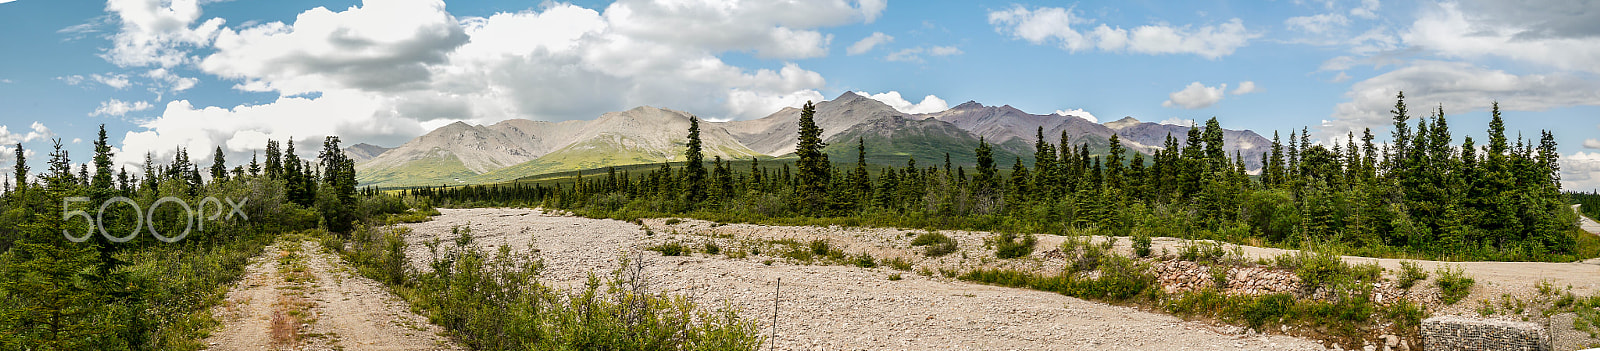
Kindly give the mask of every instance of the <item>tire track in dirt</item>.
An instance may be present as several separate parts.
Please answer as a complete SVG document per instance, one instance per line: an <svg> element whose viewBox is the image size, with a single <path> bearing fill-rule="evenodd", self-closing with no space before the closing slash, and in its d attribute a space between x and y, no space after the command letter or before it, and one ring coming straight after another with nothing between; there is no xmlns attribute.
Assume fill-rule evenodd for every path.
<svg viewBox="0 0 1600 351"><path fill-rule="evenodd" d="M213 312L224 327L202 342L212 350L464 350L448 337L441 336L443 329L427 322L426 318L411 313L407 304L377 282L355 274L336 256L322 251L319 245L309 240L279 241L268 247L264 254L252 259L244 276L227 295L222 305Z"/></svg>

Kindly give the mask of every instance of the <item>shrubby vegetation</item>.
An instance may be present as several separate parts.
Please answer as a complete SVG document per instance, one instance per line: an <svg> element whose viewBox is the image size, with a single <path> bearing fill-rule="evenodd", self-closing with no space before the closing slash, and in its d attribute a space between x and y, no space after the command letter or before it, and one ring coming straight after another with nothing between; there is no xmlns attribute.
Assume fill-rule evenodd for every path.
<svg viewBox="0 0 1600 351"><path fill-rule="evenodd" d="M364 275L394 287L469 344L481 349L648 349L751 350L760 342L759 334L731 310L704 312L680 297L645 294L637 272L602 280L597 278L577 293L557 293L535 281L538 262L508 254L488 255L469 249L470 233L462 232L453 248L434 258L431 271L420 273L409 268L402 229L377 225L424 221L439 213L423 199L402 197L356 187L353 162L339 151L339 137L327 137L317 160L300 159L291 142L268 141L265 161L255 158L229 169L221 149L215 150L208 170L189 159L189 150L179 148L170 163L159 164L148 154L141 174L112 168L112 151L102 125L92 161L74 171L71 158L57 139L42 177L31 174L22 145L16 145L16 172L0 197L0 259L0 350L195 350L205 348L199 341L218 326L209 309L221 301L229 285L243 275L246 263L278 238L320 237L344 254ZM83 217L99 217L100 204L117 197L127 197L149 215L149 221L120 199L105 209L102 223L110 237L132 236L125 242L114 242ZM163 197L173 197L194 207L192 220L176 203L152 208ZM192 225L193 229L180 240L165 243L145 234L151 229L173 238ZM233 214L229 201L237 203L246 219ZM70 214L79 209L88 216Z"/></svg>
<svg viewBox="0 0 1600 351"><path fill-rule="evenodd" d="M1442 108L1412 117L1401 94L1393 112L1392 142L1380 147L1370 130L1331 145L1311 144L1308 130L1292 133L1286 142L1274 134L1271 150L1261 155L1227 155L1221 127L1215 118L1179 137L1169 136L1163 148L1149 156L1129 151L1113 135L1107 155L1091 155L1086 143L1061 137L1052 144L1040 129L1032 166L1016 159L1009 170L999 169L986 142L973 151L977 162L973 169L945 163L931 166L909 158L903 167L882 168L874 174L865 162L865 142L859 139L855 165L833 163L821 150L824 146L810 106L802 110L796 161L766 168L760 160L691 162L677 168L667 163L638 175L612 167L604 173L554 181L407 190L407 194L430 199L443 206L490 206L521 205L568 209L588 216L621 218L687 216L719 221L751 221L795 225L850 225L983 230L1013 233L1064 233L1088 230L1119 236L1139 235L1221 240L1293 248L1312 246L1333 248L1348 254L1384 257L1421 257L1452 260L1534 260L1567 261L1600 255L1600 240L1579 234L1560 188L1556 144L1550 132L1541 132L1536 140L1507 139L1498 106L1493 109L1487 140L1480 145L1469 137L1457 144ZM1246 175L1243 158L1260 157L1266 165L1259 176ZM698 129L691 128L687 156L700 155Z"/></svg>
<svg viewBox="0 0 1600 351"><path fill-rule="evenodd" d="M179 149L170 164L158 164L147 154L143 176L112 167L113 152L103 127L94 143L93 159L74 171L69 154L56 139L42 177L31 173L21 144L16 145L17 168L0 201L0 252L0 349L69 350L192 350L204 347L197 341L217 325L208 308L221 300L228 284L240 277L249 258L255 256L279 234L317 228L336 228L366 214L394 209L393 201L357 198L348 162L322 169L291 154L279 153L276 140L270 144L267 169L255 161L229 169L220 148L215 150L208 180L186 150ZM163 197L173 197L194 207L194 220L178 204L153 205ZM193 229L179 240L167 243L146 235L151 230L177 239L187 226ZM224 201L243 202L240 211L248 220L235 216ZM127 197L141 209L115 200L100 213L101 204L118 197ZM330 136L324 145L337 150L338 139ZM113 242L109 237L127 238L127 242ZM141 212L150 213L147 224Z"/></svg>
<svg viewBox="0 0 1600 351"><path fill-rule="evenodd" d="M430 256L426 269L414 270L407 267L405 227L360 227L348 241L330 236L323 244L339 252L364 275L384 282L436 323L448 329L474 350L755 350L763 340L753 323L739 317L731 306L708 312L682 297L651 292L639 256L620 256L621 267L603 278L591 274L583 288L565 292L543 285L538 279L542 264L530 248L519 251L505 245L488 254L474 247L471 227L455 227L452 245L444 245L437 239L427 244ZM671 242L681 251L690 248Z"/></svg>

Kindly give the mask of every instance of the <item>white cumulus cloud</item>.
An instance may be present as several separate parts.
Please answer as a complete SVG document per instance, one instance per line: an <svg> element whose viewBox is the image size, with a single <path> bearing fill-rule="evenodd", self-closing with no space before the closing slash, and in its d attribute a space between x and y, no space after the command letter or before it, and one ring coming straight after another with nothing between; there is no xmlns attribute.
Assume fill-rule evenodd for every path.
<svg viewBox="0 0 1600 351"><path fill-rule="evenodd" d="M1161 106L1170 108L1179 107L1186 109L1196 109L1208 107L1223 99L1224 95L1227 90L1227 83L1216 87L1212 87L1206 86L1199 82L1193 82L1183 89L1169 94L1169 99L1163 102Z"/></svg>
<svg viewBox="0 0 1600 351"><path fill-rule="evenodd" d="M621 0L597 10L558 2L519 12L503 12L484 17L457 17L438 0L369 0L345 9L313 8L286 22L250 23L226 28L215 18L198 25L199 6L185 0L148 0L168 10L152 18L128 6L107 6L127 23L166 23L161 26L124 25L123 30L143 55L106 54L107 59L129 66L154 66L144 72L152 92L179 92L196 86L198 78L178 76L178 68L196 68L201 73L232 81L236 90L280 94L275 101L234 106L196 106L188 100L172 101L126 136L119 162L141 164L145 151L168 157L178 145L199 151L223 145L231 160L262 148L267 138L281 140L291 136L311 151L324 135L340 135L347 143L364 142L393 145L425 132L427 127L455 121L487 124L513 118L544 120L589 119L606 112L647 105L691 111L712 119L744 119L761 117L783 108L824 99L818 90L827 85L822 75L790 62L773 69L751 69L728 64L717 55L737 51L764 58L799 59L826 55L831 37L818 29L876 20L887 2L832 0L801 3L780 0L668 3L646 0ZM960 52L953 48L928 48L923 55L948 55ZM189 48L209 45L205 57L192 57ZM122 106L108 102L106 115ZM123 102L131 112L141 102Z"/></svg>
<svg viewBox="0 0 1600 351"><path fill-rule="evenodd" d="M1237 95L1241 95L1246 94L1253 93L1258 91L1256 84L1252 81L1242 81L1230 94Z"/></svg>
<svg viewBox="0 0 1600 351"><path fill-rule="evenodd" d="M1099 120L1092 114L1082 109L1074 109L1070 110L1058 110L1054 113L1061 116L1072 116L1081 118L1089 121L1095 123L1099 123Z"/></svg>
<svg viewBox="0 0 1600 351"><path fill-rule="evenodd" d="M921 102L913 103L903 98L899 92L895 91L889 91L889 92L877 94L872 94L865 92L857 92L857 94L882 102L890 106L903 113L914 114L928 113L944 111L949 109L948 102L934 95L926 95Z"/></svg>
<svg viewBox="0 0 1600 351"><path fill-rule="evenodd" d="M858 55L869 51L881 44L892 42L894 38L881 32L875 32L868 36L858 41L847 48L847 55Z"/></svg>
<svg viewBox="0 0 1600 351"><path fill-rule="evenodd" d="M1325 135L1340 136L1348 132L1359 132L1365 128L1378 128L1392 124L1391 111L1397 94L1404 90L1408 104L1414 106L1437 106L1441 104L1449 111L1486 110L1494 101L1499 101L1502 111L1536 111L1559 107L1586 105L1600 105L1600 82L1560 74L1536 74L1518 75L1462 62L1450 62L1421 60L1389 72L1353 84L1344 96L1350 100L1336 105L1330 120L1324 121L1320 129Z"/></svg>
<svg viewBox="0 0 1600 351"><path fill-rule="evenodd" d="M1559 161L1562 175L1561 183L1563 190L1592 192L1600 189L1600 152L1579 152L1562 156Z"/></svg>
<svg viewBox="0 0 1600 351"><path fill-rule="evenodd" d="M192 48L207 45L225 21L220 18L213 18L191 27L201 16L200 0L109 0L106 6L106 11L114 14L121 26L119 32L112 36L113 46L101 56L115 65L124 67L149 66L172 67L192 61L188 51Z"/></svg>
<svg viewBox="0 0 1600 351"><path fill-rule="evenodd" d="M1126 29L1101 24L1085 32L1073 27L1080 25L1086 27L1096 21L1081 16L1068 9L1056 7L1042 7L1031 9L1017 4L1009 9L989 12L988 21L999 32L1037 45L1055 41L1063 49L1073 52L1097 48L1103 51L1148 54L1191 54L1210 59L1216 59L1227 56L1263 34L1248 31L1241 19L1234 18L1220 24L1199 26L1186 25L1176 26L1166 23L1159 23Z"/></svg>
<svg viewBox="0 0 1600 351"><path fill-rule="evenodd" d="M88 115L93 116L111 116L120 117L125 115L130 112L147 110L153 107L150 103L143 101L126 102L113 98L107 101L101 102L99 107Z"/></svg>
<svg viewBox="0 0 1600 351"><path fill-rule="evenodd" d="M1506 2L1480 1L1424 3L1421 14L1401 36L1404 42L1412 47L1447 57L1462 58L1501 58L1549 66L1561 69L1600 73L1600 28L1593 25L1596 21L1590 16L1572 15L1600 13L1600 2L1572 2L1550 0L1527 2Z"/></svg>

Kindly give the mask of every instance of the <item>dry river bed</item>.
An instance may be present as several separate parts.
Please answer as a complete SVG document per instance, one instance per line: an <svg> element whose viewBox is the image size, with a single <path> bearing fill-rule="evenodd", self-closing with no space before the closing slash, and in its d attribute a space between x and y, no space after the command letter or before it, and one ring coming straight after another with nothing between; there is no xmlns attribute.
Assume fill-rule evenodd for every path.
<svg viewBox="0 0 1600 351"><path fill-rule="evenodd" d="M665 256L647 250L643 255L654 291L687 295L705 307L733 306L755 321L764 335L772 335L775 285L781 280L777 310L776 349L793 350L903 349L924 350L1318 350L1324 347L1316 341L1280 335L1260 334L1238 328L1183 320L1172 316L1082 300L1053 293L967 283L890 269L794 264L763 255L734 259L719 255ZM529 209L440 209L443 214L428 222L407 225L414 229L408 240L416 264L430 257L423 243L437 238L449 245L453 226L470 226L475 244L485 249L504 244L521 251L532 245L547 265L542 277L558 286L577 286L592 272L602 275L617 268L618 258L625 252L636 252L642 247L665 241L722 240L724 249L742 249L740 241L763 236L811 237L824 236L850 253L875 252L874 257L889 258L909 240L894 230L728 225L715 228L750 233L746 236L718 237L688 234L691 228L712 228L708 222L686 221L670 227L661 220L646 220L654 235L648 235L640 225L619 221L548 215ZM971 259L981 254L972 238L956 237ZM899 246L874 246L875 231L894 232L883 241L900 241ZM898 272L904 279L892 282L887 277Z"/></svg>

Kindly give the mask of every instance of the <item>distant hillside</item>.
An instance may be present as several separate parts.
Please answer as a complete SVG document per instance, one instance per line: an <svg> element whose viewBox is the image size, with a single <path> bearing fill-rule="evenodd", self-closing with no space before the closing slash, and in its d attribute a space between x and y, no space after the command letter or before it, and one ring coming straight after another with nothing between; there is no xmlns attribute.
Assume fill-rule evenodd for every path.
<svg viewBox="0 0 1600 351"><path fill-rule="evenodd" d="M1190 127L1139 121L1131 117L1126 117L1117 121L1110 122L1105 125L1115 131L1124 142L1130 141L1141 145L1143 150L1153 151L1163 146L1168 135L1178 139L1180 145L1185 141ZM1270 150L1271 141L1252 131L1246 130L1232 130L1223 128L1224 151L1231 157L1237 152L1242 156L1247 169L1252 171L1259 170L1263 165L1260 158L1263 152Z"/></svg>
<svg viewBox="0 0 1600 351"><path fill-rule="evenodd" d="M681 161L687 144L687 132L691 115L685 112L649 107L640 107L628 111L608 113L585 125L574 134L572 143L528 162L495 170L474 178L478 182L501 182L538 174L621 165ZM740 143L717 123L702 122L700 127L704 153L707 159L718 156L728 159L746 158L761 155Z"/></svg>
<svg viewBox="0 0 1600 351"><path fill-rule="evenodd" d="M358 161L358 179L362 185L405 186L503 182L559 172L607 167L682 161L690 113L652 107L640 107L625 111L607 113L589 121L546 122L514 119L483 127L454 122L392 149L358 143L345 151ZM993 145L996 164L1005 169L1019 159L1031 166L1038 130L1043 127L1045 141L1057 145L1064 132L1072 145L1087 146L1093 156L1105 154L1110 136L1117 133L1129 151L1150 155L1162 146L1168 132L1181 139L1189 127L1140 122L1130 117L1101 125L1077 116L1031 114L1007 105L993 107L970 101L941 112L908 115L874 99L847 92L834 99L815 103L815 122L823 129L824 151L836 163L854 163L858 138L866 143L868 163L901 167L913 156L920 165L942 165L947 153L954 165L970 167L976 162L972 153L981 138ZM756 120L701 123L701 134L708 162L714 156L747 161L751 157L792 157L797 140L800 108L786 108ZM1259 169L1259 155L1271 142L1251 131L1225 130L1227 152L1242 151L1248 168Z"/></svg>
<svg viewBox="0 0 1600 351"><path fill-rule="evenodd" d="M389 148L365 143L359 143L347 147L343 149L344 153L355 163L362 163L372 159L393 148Z"/></svg>

